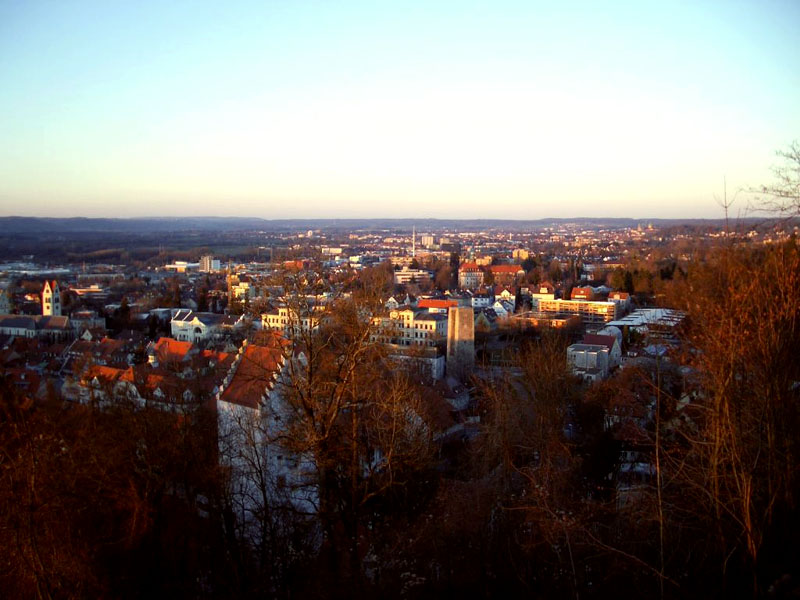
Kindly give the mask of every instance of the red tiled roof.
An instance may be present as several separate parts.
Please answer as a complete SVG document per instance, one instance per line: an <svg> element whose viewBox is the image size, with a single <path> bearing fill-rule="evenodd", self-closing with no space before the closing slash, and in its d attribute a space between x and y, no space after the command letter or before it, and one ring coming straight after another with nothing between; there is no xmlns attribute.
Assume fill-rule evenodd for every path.
<svg viewBox="0 0 800 600"><path fill-rule="evenodd" d="M234 376L223 393L222 400L251 408L257 408L267 390L272 388L274 378L279 372L283 359L283 355L281 349L252 345L246 347L236 369Z"/></svg>
<svg viewBox="0 0 800 600"><path fill-rule="evenodd" d="M161 337L156 343L154 349L158 356L164 358L164 360L182 360L193 348L193 344L190 342L179 341L168 337Z"/></svg>
<svg viewBox="0 0 800 600"><path fill-rule="evenodd" d="M114 382L121 378L126 372L125 370L116 368L99 365L91 365L87 370L83 378L86 381L90 381L96 378L108 382Z"/></svg>
<svg viewBox="0 0 800 600"><path fill-rule="evenodd" d="M518 265L500 265L491 265L489 268L492 273L496 274L500 274L504 273L509 274L516 274L523 269Z"/></svg>
<svg viewBox="0 0 800 600"><path fill-rule="evenodd" d="M587 344L601 345L606 346L609 350L613 349L614 344L617 340L615 336L611 336L592 334L585 334L582 343Z"/></svg>
<svg viewBox="0 0 800 600"><path fill-rule="evenodd" d="M419 299L417 306L419 308L440 308L458 307L458 300L446 299L439 299L428 298L424 299Z"/></svg>
<svg viewBox="0 0 800 600"><path fill-rule="evenodd" d="M594 290L590 287L576 287L572 289L571 295L571 299L582 298L590 299L594 297Z"/></svg>
<svg viewBox="0 0 800 600"><path fill-rule="evenodd" d="M512 296L516 294L516 289L512 286L505 286L501 284L495 285L494 292L495 296L500 296L503 292L507 290Z"/></svg>

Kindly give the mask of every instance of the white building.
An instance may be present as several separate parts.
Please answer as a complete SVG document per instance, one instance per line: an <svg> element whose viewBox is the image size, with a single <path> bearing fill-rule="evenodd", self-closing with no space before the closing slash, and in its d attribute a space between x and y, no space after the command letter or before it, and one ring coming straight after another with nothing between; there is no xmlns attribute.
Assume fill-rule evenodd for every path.
<svg viewBox="0 0 800 600"><path fill-rule="evenodd" d="M477 293L471 294L470 300L472 308L475 309L490 308L494 303L494 294L487 292L481 293Z"/></svg>
<svg viewBox="0 0 800 600"><path fill-rule="evenodd" d="M438 348L426 346L402 346L392 344L388 346L388 357L401 365L414 365L427 377L434 381L437 381L443 378L445 373L445 356Z"/></svg>
<svg viewBox="0 0 800 600"><path fill-rule="evenodd" d="M290 337L316 330L319 326L325 310L324 305L312 302L308 304L308 308L298 311L298 308L282 305L272 309L261 315L263 329L281 332L285 335Z"/></svg>
<svg viewBox="0 0 800 600"><path fill-rule="evenodd" d="M493 308L496 314L499 319L505 319L513 315L514 311L513 301L501 300L499 299L490 307Z"/></svg>
<svg viewBox="0 0 800 600"><path fill-rule="evenodd" d="M259 543L262 529L258 526L270 507L282 504L292 510L310 515L316 512L318 493L315 480L315 469L311 457L295 453L283 443L291 417L285 394L288 379L287 366L289 360L298 360L287 357L286 347L277 342L274 348L244 344L216 395L220 462L230 470L230 493L239 523L255 543Z"/></svg>
<svg viewBox="0 0 800 600"><path fill-rule="evenodd" d="M186 261L176 261L173 263L165 265L165 269L169 270L173 270L179 273L186 273L194 270L198 270L200 266L200 263L190 263Z"/></svg>
<svg viewBox="0 0 800 600"><path fill-rule="evenodd" d="M221 264L219 259L214 259L214 257L210 255L202 257L199 264L199 271L202 272L207 272L205 273L220 271L221 269Z"/></svg>
<svg viewBox="0 0 800 600"><path fill-rule="evenodd" d="M230 289L232 297L241 301L252 300L260 295L260 291L252 282L246 281L241 281L237 284L231 284Z"/></svg>
<svg viewBox="0 0 800 600"><path fill-rule="evenodd" d="M407 267L403 267L402 269L394 272L394 280L395 284L406 284L413 281L432 280L433 278L433 273L423 269L414 269Z"/></svg>
<svg viewBox="0 0 800 600"><path fill-rule="evenodd" d="M391 310L388 317L374 317L372 323L375 331L371 336L371 341L406 346L425 346L432 347L445 341L447 333L447 315L438 313L431 313L424 310L414 310L410 308Z"/></svg>
<svg viewBox="0 0 800 600"><path fill-rule="evenodd" d="M177 340L195 343L228 334L234 329L244 324L243 316L230 316L204 312L197 312L187 309L181 309L176 312L170 321L172 337Z"/></svg>
<svg viewBox="0 0 800 600"><path fill-rule="evenodd" d="M463 263L459 266L458 275L459 287L463 289L474 289L483 285L484 279L484 273L476 263Z"/></svg>
<svg viewBox="0 0 800 600"><path fill-rule="evenodd" d="M608 325L616 327L623 331L627 329L635 331L649 339L673 342L677 340L678 335L677 331L679 326L685 318L685 313L677 310L662 308L640 308L622 318L608 323Z"/></svg>
<svg viewBox="0 0 800 600"><path fill-rule="evenodd" d="M568 364L574 374L581 377L586 381L600 381L608 376L610 368L610 355L608 347L604 345L579 343L570 345L567 349L567 358Z"/></svg>

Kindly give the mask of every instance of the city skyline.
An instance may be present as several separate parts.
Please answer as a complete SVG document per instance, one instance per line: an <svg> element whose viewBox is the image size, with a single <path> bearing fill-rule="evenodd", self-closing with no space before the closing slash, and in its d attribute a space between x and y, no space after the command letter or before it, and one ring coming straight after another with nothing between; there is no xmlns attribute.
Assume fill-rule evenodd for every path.
<svg viewBox="0 0 800 600"><path fill-rule="evenodd" d="M149 3L125 7L91 2L51 4L5 3L0 8L0 215L116 217L206 215L278 218L473 218L534 219L548 217L720 218L724 178L729 194L769 182L776 152L800 136L800 76L795 65L800 43L794 33L800 20L800 4L786 1L766 4L709 2L692 6L616 2L599 13L589 2L555 7L541 3L447 4L381 7L370 4L242 3L233 7L204 3Z"/></svg>

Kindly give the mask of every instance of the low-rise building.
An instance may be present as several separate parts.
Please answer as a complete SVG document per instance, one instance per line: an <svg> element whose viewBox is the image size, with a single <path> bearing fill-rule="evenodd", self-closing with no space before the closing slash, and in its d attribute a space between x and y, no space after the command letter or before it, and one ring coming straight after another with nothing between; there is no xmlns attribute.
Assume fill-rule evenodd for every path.
<svg viewBox="0 0 800 600"><path fill-rule="evenodd" d="M570 345L567 349L567 362L571 369L572 373L580 377L585 381L600 381L608 376L610 369L610 354L607 345L579 343Z"/></svg>
<svg viewBox="0 0 800 600"><path fill-rule="evenodd" d="M172 337L177 340L195 343L209 339L222 337L231 333L234 329L243 325L243 316L232 316L203 312L197 312L187 309L181 309L176 312L170 321L171 333Z"/></svg>
<svg viewBox="0 0 800 600"><path fill-rule="evenodd" d="M0 315L0 335L8 335L16 337L37 338L52 341L66 341L74 338L75 332L70 323L69 317L63 316L35 315L31 316L25 315Z"/></svg>

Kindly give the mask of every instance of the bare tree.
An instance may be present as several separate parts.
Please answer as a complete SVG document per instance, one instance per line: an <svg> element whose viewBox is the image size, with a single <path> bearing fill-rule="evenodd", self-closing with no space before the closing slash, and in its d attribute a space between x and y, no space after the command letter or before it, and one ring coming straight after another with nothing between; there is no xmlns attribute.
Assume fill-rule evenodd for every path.
<svg viewBox="0 0 800 600"><path fill-rule="evenodd" d="M774 182L751 191L758 194L755 204L757 210L778 214L782 216L800 216L800 143L796 140L784 150L775 152L780 162L772 167Z"/></svg>
<svg viewBox="0 0 800 600"><path fill-rule="evenodd" d="M796 428L799 424L797 385L800 376L795 350L800 339L800 301L796 291L800 285L800 252L795 241L764 249L720 248L705 265L695 265L689 275L682 301L690 322L688 331L689 357L699 376L697 434L686 427L681 431L688 448L665 458L664 469L680 480L683 497L691 495L696 506L710 506L710 512L696 516L709 518L722 559L722 570L732 582L746 574L751 580L740 581L757 593L774 567L763 559L780 544L788 544L787 536L798 527L794 515L798 493Z"/></svg>

